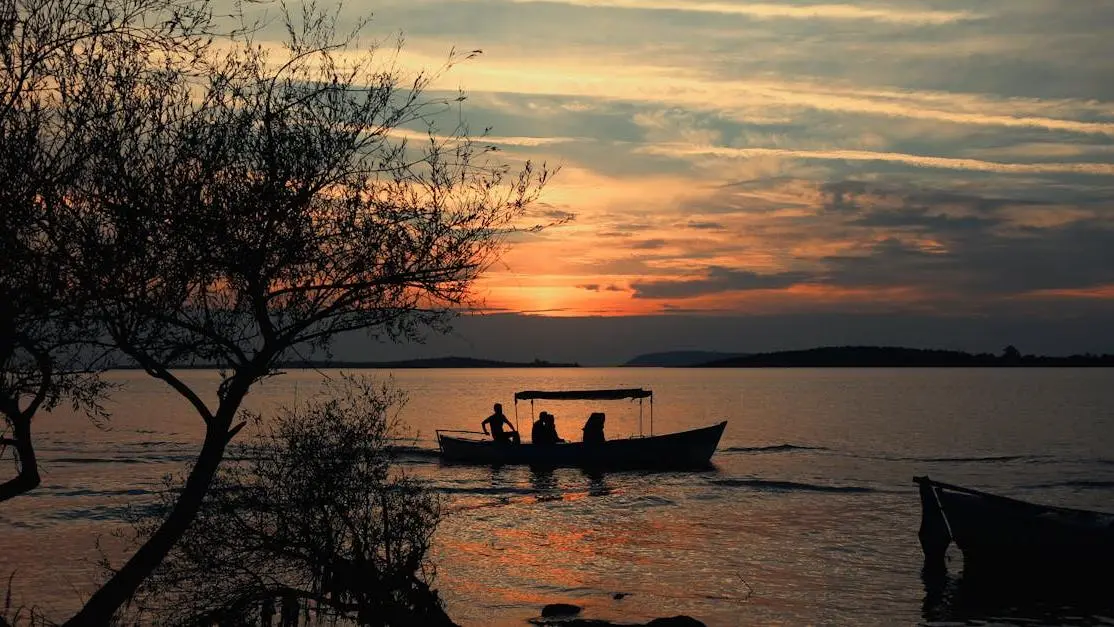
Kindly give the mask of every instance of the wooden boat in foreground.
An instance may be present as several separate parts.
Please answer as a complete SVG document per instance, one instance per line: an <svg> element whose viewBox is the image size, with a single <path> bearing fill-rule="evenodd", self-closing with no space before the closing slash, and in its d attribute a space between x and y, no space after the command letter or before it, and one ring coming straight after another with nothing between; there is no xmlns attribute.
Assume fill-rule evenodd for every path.
<svg viewBox="0 0 1114 627"><path fill-rule="evenodd" d="M437 437L442 459L446 461L487 465L524 464L542 467L574 466L618 468L675 468L708 466L726 426L726 421L706 427L663 435L652 435L652 416L651 412L651 435L609 440L599 443L567 442L541 445L530 443L516 444L497 442L473 432L438 430ZM530 400L533 416L533 400L607 400L652 398L652 391L640 389L612 390L528 391L515 393L516 409L518 400ZM453 434L469 434L469 438Z"/></svg>
<svg viewBox="0 0 1114 627"><path fill-rule="evenodd" d="M1096 572L1110 578L1110 565L1114 563L1114 514L1041 505L931 480L927 477L914 477L919 487L923 515L919 535L927 569L943 569L945 551L952 540L963 553L965 575L971 572L1035 573L1060 576Z"/></svg>

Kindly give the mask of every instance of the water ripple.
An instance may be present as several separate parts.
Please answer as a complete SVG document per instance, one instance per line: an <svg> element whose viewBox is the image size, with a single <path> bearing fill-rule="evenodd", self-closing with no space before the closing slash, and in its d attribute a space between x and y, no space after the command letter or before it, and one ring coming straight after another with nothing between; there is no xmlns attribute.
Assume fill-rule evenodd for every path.
<svg viewBox="0 0 1114 627"><path fill-rule="evenodd" d="M64 497L82 497L91 496L95 497L108 496L135 496L153 494L155 493L149 490L135 488L131 489L101 490L77 488L78 489L64 489L52 491L49 494L53 496Z"/></svg>
<svg viewBox="0 0 1114 627"><path fill-rule="evenodd" d="M742 487L765 491L785 492L790 491L836 493L871 493L879 491L873 488L858 486L837 486L774 480L750 479L715 479L708 482L714 485L729 487Z"/></svg>
<svg viewBox="0 0 1114 627"><path fill-rule="evenodd" d="M49 463L60 464L140 464L193 461L197 455L189 454L154 454L150 455L118 457L108 456L103 457L95 456L71 456L44 459Z"/></svg>
<svg viewBox="0 0 1114 627"><path fill-rule="evenodd" d="M1068 481L1038 484L1027 486L1029 488L1040 489L1065 487L1070 488L1096 489L1101 490L1114 489L1114 481L1104 480L1068 480Z"/></svg>
<svg viewBox="0 0 1114 627"><path fill-rule="evenodd" d="M887 456L865 455L851 455L856 457L886 461L917 462L924 463L998 463L1009 462L1042 463L1055 460L1054 456L1046 455L1005 455L941 456Z"/></svg>

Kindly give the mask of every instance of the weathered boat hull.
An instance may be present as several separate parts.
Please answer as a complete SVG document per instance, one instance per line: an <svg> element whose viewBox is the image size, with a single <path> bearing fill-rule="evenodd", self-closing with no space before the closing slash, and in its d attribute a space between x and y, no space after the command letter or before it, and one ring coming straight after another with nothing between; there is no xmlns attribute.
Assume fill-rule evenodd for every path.
<svg viewBox="0 0 1114 627"><path fill-rule="evenodd" d="M572 442L547 445L498 443L493 441L464 438L437 433L442 459L451 462L490 465L529 465L541 467L561 467L565 466L659 468L708 466L726 426L725 421L715 425L693 430L663 435L611 440L596 444Z"/></svg>
<svg viewBox="0 0 1114 627"><path fill-rule="evenodd" d="M965 573L994 572L1027 573L1038 572L1043 575L1073 575L1089 572L1092 567L1103 567L1098 572L1107 572L1114 559L1114 515L1101 512L1046 506L933 481L925 477L917 477L922 505L921 543L928 567L943 567L944 551L952 540L963 553Z"/></svg>

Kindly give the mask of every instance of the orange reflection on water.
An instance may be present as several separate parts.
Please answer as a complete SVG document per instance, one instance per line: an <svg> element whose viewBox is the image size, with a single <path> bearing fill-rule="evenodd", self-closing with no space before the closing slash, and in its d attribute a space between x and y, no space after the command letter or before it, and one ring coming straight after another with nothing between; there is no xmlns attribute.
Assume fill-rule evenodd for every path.
<svg viewBox="0 0 1114 627"><path fill-rule="evenodd" d="M455 563L470 564L469 569L482 569L490 574L503 573L502 580L513 579L515 572L535 581L543 581L550 585L570 589L585 586L588 582L583 564L595 556L596 549L591 541L587 530L563 528L548 528L532 524L524 529L503 528L492 532L487 540L448 538L443 545L443 552ZM464 590L469 593L490 594L490 583L478 578L465 579ZM510 600L525 601L522 586L509 586L499 591Z"/></svg>

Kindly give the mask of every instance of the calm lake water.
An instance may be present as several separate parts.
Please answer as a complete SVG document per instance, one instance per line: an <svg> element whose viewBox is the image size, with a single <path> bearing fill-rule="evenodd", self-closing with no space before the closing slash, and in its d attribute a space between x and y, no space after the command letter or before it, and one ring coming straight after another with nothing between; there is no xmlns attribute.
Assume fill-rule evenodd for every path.
<svg viewBox="0 0 1114 627"><path fill-rule="evenodd" d="M959 621L1090 624L1114 618L1114 613L1102 608L1011 603L970 605L956 595L926 596L917 533L920 511L912 476L921 475L1045 503L1114 511L1114 369L771 369L767 370L607 369L420 370L366 371L377 378L391 377L411 398L402 415L418 441L404 456L405 465L445 495L449 514L437 534L437 583L455 620L465 625L524 625L548 602L571 602L585 607L584 616L632 622L685 613L717 626L768 624L932 624ZM182 400L141 373L119 372L111 376L125 386L111 406L115 416L105 430L62 411L37 422L45 483L35 494L0 505L0 575L14 571L14 599L61 619L86 597L101 543L111 552L124 507L147 500L162 476L191 461L201 433L201 421ZM435 455L434 429L477 429L494 402L502 402L513 421L517 390L642 386L654 389L653 428L659 434L729 420L711 471L589 474L572 468L537 474L525 468L442 466ZM609 438L639 433L639 403L622 401L601 404L537 402L534 409L554 412L561 435L574 438L590 409L606 410ZM249 405L262 410L314 394L324 373L295 370L256 388ZM215 372L185 372L186 379L214 390ZM517 404L523 431L529 433L530 403ZM643 429L649 432L649 405L643 405ZM959 556L953 547L952 572L959 571Z"/></svg>

